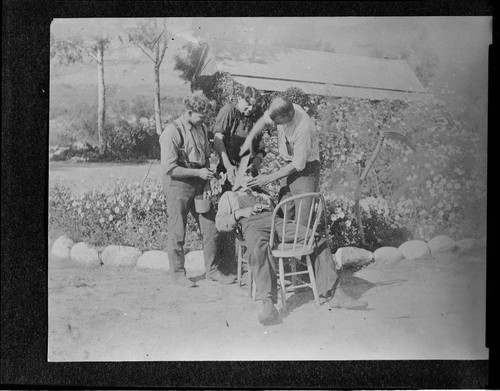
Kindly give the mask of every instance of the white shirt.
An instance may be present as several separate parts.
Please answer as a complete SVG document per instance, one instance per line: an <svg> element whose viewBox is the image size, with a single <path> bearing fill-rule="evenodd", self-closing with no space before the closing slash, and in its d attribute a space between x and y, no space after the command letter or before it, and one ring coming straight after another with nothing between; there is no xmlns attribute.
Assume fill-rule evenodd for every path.
<svg viewBox="0 0 500 391"><path fill-rule="evenodd" d="M308 115L303 108L296 104L293 104L295 112L293 119L289 123L282 125L277 125L278 133L278 147L280 155L287 161L292 163L298 171L302 171L305 167L306 163L319 160L319 144L314 121ZM267 110L264 115L264 119L266 124L270 125L274 124L269 115Z"/></svg>

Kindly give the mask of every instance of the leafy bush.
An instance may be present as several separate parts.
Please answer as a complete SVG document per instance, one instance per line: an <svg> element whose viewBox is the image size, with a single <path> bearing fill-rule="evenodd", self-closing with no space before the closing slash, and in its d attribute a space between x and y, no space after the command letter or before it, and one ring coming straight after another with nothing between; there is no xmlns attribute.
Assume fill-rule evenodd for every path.
<svg viewBox="0 0 500 391"><path fill-rule="evenodd" d="M131 159L160 159L160 149L158 137L155 127L154 119L142 118L136 119L131 123L120 119L117 124L108 125L106 129L106 153L105 157L109 159L124 161Z"/></svg>
<svg viewBox="0 0 500 391"><path fill-rule="evenodd" d="M309 99L298 91L288 90L294 102L304 106L307 101L317 103L315 118L320 144L321 177L319 190L333 202L339 203L343 199L343 216L331 226L332 242L344 245L360 244L358 226L351 206L345 205L345 199L354 204L356 186L376 144L380 132L396 131L410 139L414 147L414 151L396 140L385 140L381 151L362 187L362 216L367 247L397 244L409 238L428 240L437 234L444 233L454 237L477 237L485 234L486 208L486 139L484 126L478 123L471 124L455 120L440 102L429 100L418 102L388 101L371 101L362 99L342 98ZM262 172L266 174L277 170L283 163L279 158L275 131L264 137L268 153L264 161ZM387 213L369 213L363 205L382 199ZM268 187L273 194L277 193L279 185L275 183Z"/></svg>
<svg viewBox="0 0 500 391"><path fill-rule="evenodd" d="M438 103L429 101L408 103L404 102L372 101L358 99L339 98L326 100L320 108L317 123L320 141L322 169L321 191L325 194L338 194L352 199L357 183L375 145L379 132L396 130L410 139L415 147L415 153L396 141L387 140L362 189L363 197L381 197L387 201L399 225L409 229L413 237L427 240L439 233L446 233L456 237L481 235L485 233L486 202L486 145L480 129L469 127L457 121Z"/></svg>
<svg viewBox="0 0 500 391"><path fill-rule="evenodd" d="M81 103L77 105L71 110L65 110L66 115L51 119L49 125L49 145L69 145L75 142L87 142L91 144L97 144L97 108L94 106Z"/></svg>
<svg viewBox="0 0 500 391"><path fill-rule="evenodd" d="M50 120L49 139L49 146L70 146L76 143L88 144L90 148L73 150L59 158L86 161L102 161L117 160L122 161L142 159L160 159L160 148L155 127L153 101L144 95L135 97L130 101L121 100L109 106L107 113L108 119L105 131L106 148L100 152L97 147L97 111L96 107L83 104L79 104L69 114L67 110ZM184 109L181 98L168 97L162 100L163 126L168 122L179 116Z"/></svg>
<svg viewBox="0 0 500 391"><path fill-rule="evenodd" d="M66 232L74 241L83 241L96 246L105 246L111 244L135 246L143 251L150 250L165 250L167 235L167 217L165 197L162 192L160 183L150 180L143 185L136 183L132 184L118 181L114 187L108 191L91 191L78 195L74 195L69 187L58 183L52 183L49 188L49 228L55 232ZM190 216L187 229L185 250L189 251L201 248L201 244L195 220Z"/></svg>

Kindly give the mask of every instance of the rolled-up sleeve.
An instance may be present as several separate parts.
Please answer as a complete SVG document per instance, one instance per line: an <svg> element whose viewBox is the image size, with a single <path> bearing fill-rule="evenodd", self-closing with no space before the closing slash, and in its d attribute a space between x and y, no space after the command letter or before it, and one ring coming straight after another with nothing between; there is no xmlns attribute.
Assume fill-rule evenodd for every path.
<svg viewBox="0 0 500 391"><path fill-rule="evenodd" d="M169 124L162 133L159 139L161 151L161 163L162 173L168 175L174 168L178 166L177 162L178 160L178 152L181 141L180 135L173 124Z"/></svg>
<svg viewBox="0 0 500 391"><path fill-rule="evenodd" d="M220 110L216 118L213 129L215 133L221 133L226 134L229 129L231 128L236 116L235 110L238 110L230 104L225 104Z"/></svg>
<svg viewBox="0 0 500 391"><path fill-rule="evenodd" d="M235 109L231 104L227 104L222 107L217 116L214 125L213 129L214 133L214 149L220 154L224 149L225 151L225 146L221 138L228 137L230 137L230 131L232 127L236 117Z"/></svg>
<svg viewBox="0 0 500 391"><path fill-rule="evenodd" d="M224 192L219 201L217 214L215 220L216 229L221 232L228 232L233 230L238 224L234 216L234 211L239 210L238 202L237 198L233 192Z"/></svg>
<svg viewBox="0 0 500 391"><path fill-rule="evenodd" d="M295 130L296 134L294 136L293 155L291 163L298 171L302 171L305 167L307 162L307 156L310 149L312 145L312 141L311 139L312 135L309 130L309 129L305 127L301 127L300 129L298 128Z"/></svg>

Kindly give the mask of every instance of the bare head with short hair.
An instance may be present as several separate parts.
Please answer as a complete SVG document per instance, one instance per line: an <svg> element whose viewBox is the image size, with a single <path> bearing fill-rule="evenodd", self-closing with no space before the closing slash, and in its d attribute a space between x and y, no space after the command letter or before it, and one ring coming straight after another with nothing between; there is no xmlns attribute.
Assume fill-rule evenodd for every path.
<svg viewBox="0 0 500 391"><path fill-rule="evenodd" d="M294 115L294 108L292 102L287 99L283 97L277 97L272 100L268 109L268 113L270 118L277 124L283 124L288 122L292 120Z"/></svg>
<svg viewBox="0 0 500 391"><path fill-rule="evenodd" d="M238 98L237 107L244 115L248 117L253 112L255 108L258 104L261 97L260 92L255 88L250 86L246 86L243 91L242 89L238 94Z"/></svg>
<svg viewBox="0 0 500 391"><path fill-rule="evenodd" d="M247 86L244 90L243 94L243 98L252 105L256 105L259 101L261 99L261 95L259 91L255 88L251 86Z"/></svg>

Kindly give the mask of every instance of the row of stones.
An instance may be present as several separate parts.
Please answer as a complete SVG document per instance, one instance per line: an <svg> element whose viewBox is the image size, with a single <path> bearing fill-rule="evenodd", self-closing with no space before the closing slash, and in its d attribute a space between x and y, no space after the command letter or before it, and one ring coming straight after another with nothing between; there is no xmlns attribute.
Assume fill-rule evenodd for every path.
<svg viewBox="0 0 500 391"><path fill-rule="evenodd" d="M75 243L72 239L65 235L56 239L51 249L52 258L64 260L70 260L86 266L99 266L103 265L119 267L136 267L144 269L155 269L168 271L169 267L168 256L166 252L157 250L142 252L138 249L130 246L110 245L104 248L101 252L95 247L83 242ZM186 254L185 269L204 270L203 254L202 251L194 251Z"/></svg>
<svg viewBox="0 0 500 391"><path fill-rule="evenodd" d="M169 268L168 256L166 252L158 250L143 252L134 247L129 246L109 245L100 252L95 247L83 242L75 243L69 236L64 235L56 239L51 249L52 256L59 259L68 259L89 266L99 266L103 265L168 270ZM391 263L405 258L411 260L421 259L429 255L452 251L467 251L486 245L486 238L480 239L465 239L456 241L445 235L439 235L427 242L420 240L410 240L397 247L382 247L373 252L354 247L340 247L335 254L335 260L338 266L362 266L374 261L378 263ZM185 266L187 270L204 270L203 251L193 251L186 254Z"/></svg>
<svg viewBox="0 0 500 391"><path fill-rule="evenodd" d="M339 248L335 255L335 260L338 266L355 265L364 265L374 261L377 263L392 263L403 259L414 260L421 259L431 255L454 251L466 252L477 248L486 247L486 237L479 239L469 238L456 241L445 235L438 235L427 242L420 240L412 240L405 242L398 247L390 247L388 246L382 247L372 252L363 249L352 247L347 247Z"/></svg>

